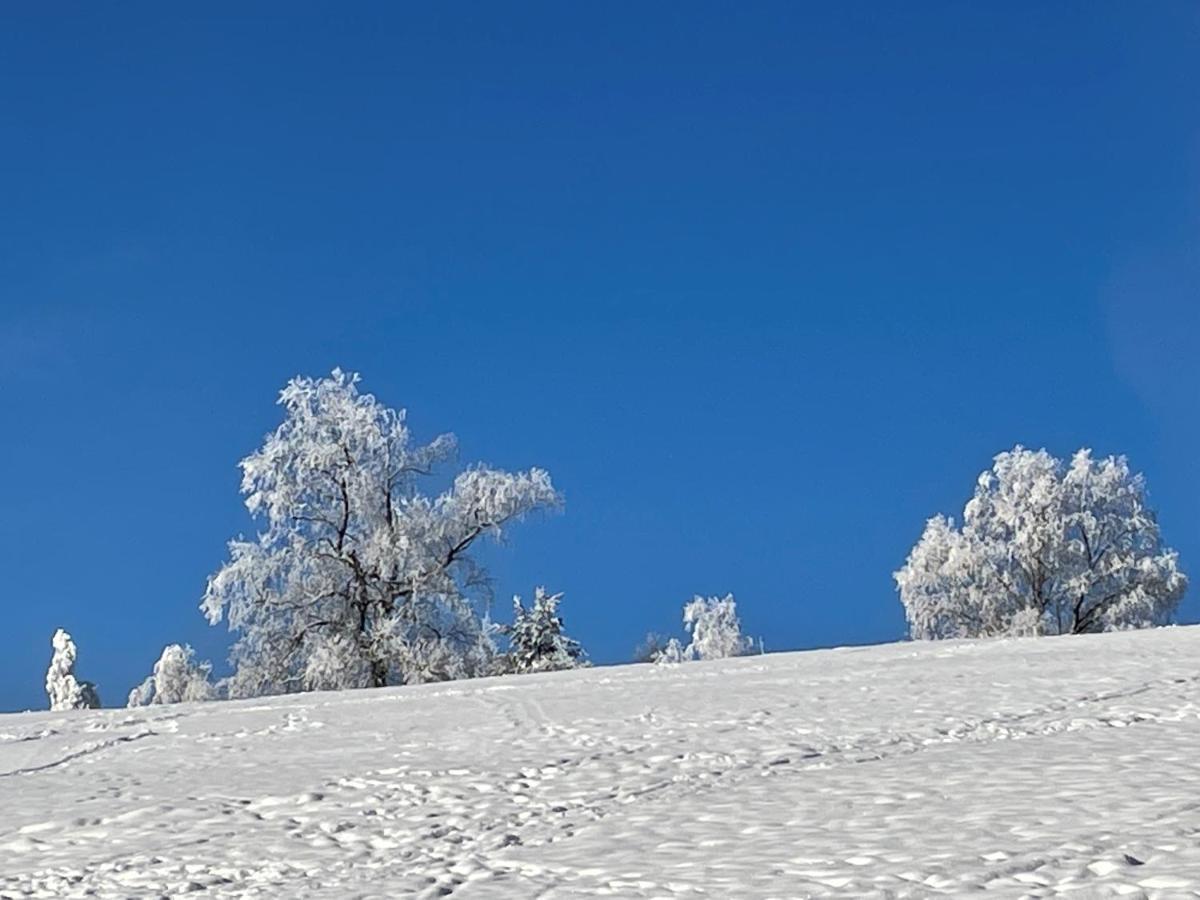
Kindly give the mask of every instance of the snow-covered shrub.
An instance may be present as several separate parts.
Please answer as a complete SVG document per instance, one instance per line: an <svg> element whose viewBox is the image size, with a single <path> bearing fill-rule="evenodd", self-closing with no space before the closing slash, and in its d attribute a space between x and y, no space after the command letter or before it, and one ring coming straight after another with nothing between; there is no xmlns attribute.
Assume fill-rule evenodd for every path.
<svg viewBox="0 0 1200 900"><path fill-rule="evenodd" d="M683 619L685 628L690 634L689 654L702 660L727 658L744 654L751 649L753 642L741 634L741 625L736 613L736 603L732 593L722 598L697 596L684 607Z"/></svg>
<svg viewBox="0 0 1200 900"><path fill-rule="evenodd" d="M328 379L294 378L280 394L285 420L241 466L246 507L266 525L256 538L231 541L229 561L211 577L201 607L213 625L224 618L239 636L231 656L236 670L227 685L232 697L319 688L356 688L485 674L492 664L477 605L486 596L487 576L472 555L474 546L532 511L557 506L561 501L544 469L513 473L477 466L460 472L449 489L434 496L422 493L418 482L456 454L453 435L444 435L421 447L412 443L403 410L391 410L357 389L358 376L335 370Z"/></svg>
<svg viewBox="0 0 1200 900"><path fill-rule="evenodd" d="M1152 626L1169 622L1186 589L1187 577L1179 570L1177 552L1163 546L1154 512L1148 508L1143 476L1131 473L1125 456L1093 460L1090 450L1080 449L1066 465L1043 450L1031 451L1020 446L996 456L993 467L980 475L973 498L965 505L962 528L943 515L930 519L903 567L894 574L913 639L1010 635L1080 633Z"/></svg>
<svg viewBox="0 0 1200 900"><path fill-rule="evenodd" d="M639 648L640 660L670 665L698 659L709 660L744 655L754 648L754 640L742 635L733 593L721 598L696 596L683 607L683 624L690 637L689 643L685 645L676 638L664 639L661 635L650 634Z"/></svg>
<svg viewBox="0 0 1200 900"><path fill-rule="evenodd" d="M633 654L633 663L649 663L656 662L668 643L668 637L654 632L648 632L642 640L635 648Z"/></svg>
<svg viewBox="0 0 1200 900"><path fill-rule="evenodd" d="M684 646L677 638L671 637L655 655L653 660L656 664L665 665L672 665L695 659L695 653L692 645Z"/></svg>
<svg viewBox="0 0 1200 900"><path fill-rule="evenodd" d="M58 711L78 709L99 708L101 704L95 685L90 682L77 680L74 674L77 650L71 637L65 630L58 628L52 639L53 653L46 677L46 687L51 710Z"/></svg>
<svg viewBox="0 0 1200 900"><path fill-rule="evenodd" d="M544 588L539 586L535 590L533 605L526 610L519 596L514 596L514 624L503 629L509 640L508 670L517 673L560 670L574 668L584 665L584 653L580 644L565 634L563 621L558 612L558 606L564 594L547 594Z"/></svg>
<svg viewBox="0 0 1200 900"><path fill-rule="evenodd" d="M127 708L141 707L151 705L154 701L154 681L153 676L148 676L137 686L131 689L127 699Z"/></svg>
<svg viewBox="0 0 1200 900"><path fill-rule="evenodd" d="M193 649L186 645L173 644L165 647L150 676L130 693L127 705L131 707L158 704L212 700L216 695L216 687L210 682L211 662L195 662Z"/></svg>

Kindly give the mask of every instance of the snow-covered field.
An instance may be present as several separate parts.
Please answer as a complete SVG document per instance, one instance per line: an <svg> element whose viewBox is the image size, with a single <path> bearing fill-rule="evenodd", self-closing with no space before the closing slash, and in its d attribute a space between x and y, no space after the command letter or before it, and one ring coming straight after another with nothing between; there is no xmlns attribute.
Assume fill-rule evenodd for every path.
<svg viewBox="0 0 1200 900"><path fill-rule="evenodd" d="M0 896L175 896L190 891L217 897L451 897L456 898L922 896L991 890L996 896L1192 896L1200 894L1200 626L1100 636L885 646L773 655L674 667L633 666L395 689L141 709L0 716Z"/></svg>

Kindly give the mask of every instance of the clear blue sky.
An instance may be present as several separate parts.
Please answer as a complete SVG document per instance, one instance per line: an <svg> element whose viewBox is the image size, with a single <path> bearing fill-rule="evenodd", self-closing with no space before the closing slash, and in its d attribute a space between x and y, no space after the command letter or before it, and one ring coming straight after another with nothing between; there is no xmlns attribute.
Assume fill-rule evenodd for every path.
<svg viewBox="0 0 1200 900"><path fill-rule="evenodd" d="M1200 14L1193 3L1088 3L927 4L407 4L29 4L4 10L0 39L0 462L5 484L0 522L0 708L41 707L52 629L66 626L81 644L80 670L116 705L171 640L223 661L229 635L204 623L196 604L230 537L252 527L239 501L237 464L279 420L274 398L288 376L352 368L383 401L407 408L418 437L455 430L467 461L549 468L568 500L565 513L514 529L511 546L491 554L500 600L540 583L566 591L566 621L600 663L624 660L646 630L673 631L691 594L736 592L746 627L774 650L898 639L904 620L890 579L930 514L960 511L977 473L1013 444L1127 453L1147 477L1167 538L1200 580ZM1200 614L1196 589L1182 608L1187 621Z"/></svg>

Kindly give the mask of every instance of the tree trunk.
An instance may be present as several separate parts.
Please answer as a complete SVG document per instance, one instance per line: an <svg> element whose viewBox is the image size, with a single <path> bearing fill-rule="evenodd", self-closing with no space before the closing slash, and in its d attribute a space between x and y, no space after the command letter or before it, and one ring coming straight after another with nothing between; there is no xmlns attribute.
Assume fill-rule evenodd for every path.
<svg viewBox="0 0 1200 900"><path fill-rule="evenodd" d="M388 667L386 663L380 660L371 660L371 679L373 687L386 687L387 683Z"/></svg>

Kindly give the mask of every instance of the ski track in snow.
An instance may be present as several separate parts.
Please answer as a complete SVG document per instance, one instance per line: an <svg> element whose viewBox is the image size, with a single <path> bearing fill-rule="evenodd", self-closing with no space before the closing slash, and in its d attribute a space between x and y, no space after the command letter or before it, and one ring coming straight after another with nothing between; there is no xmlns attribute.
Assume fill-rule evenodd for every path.
<svg viewBox="0 0 1200 900"><path fill-rule="evenodd" d="M990 896L1200 897L1200 626L1087 637L892 645L775 655L669 667L633 666L373 691L295 695L264 700L73 713L0 715L0 898L160 896L377 898L734 898Z"/></svg>

